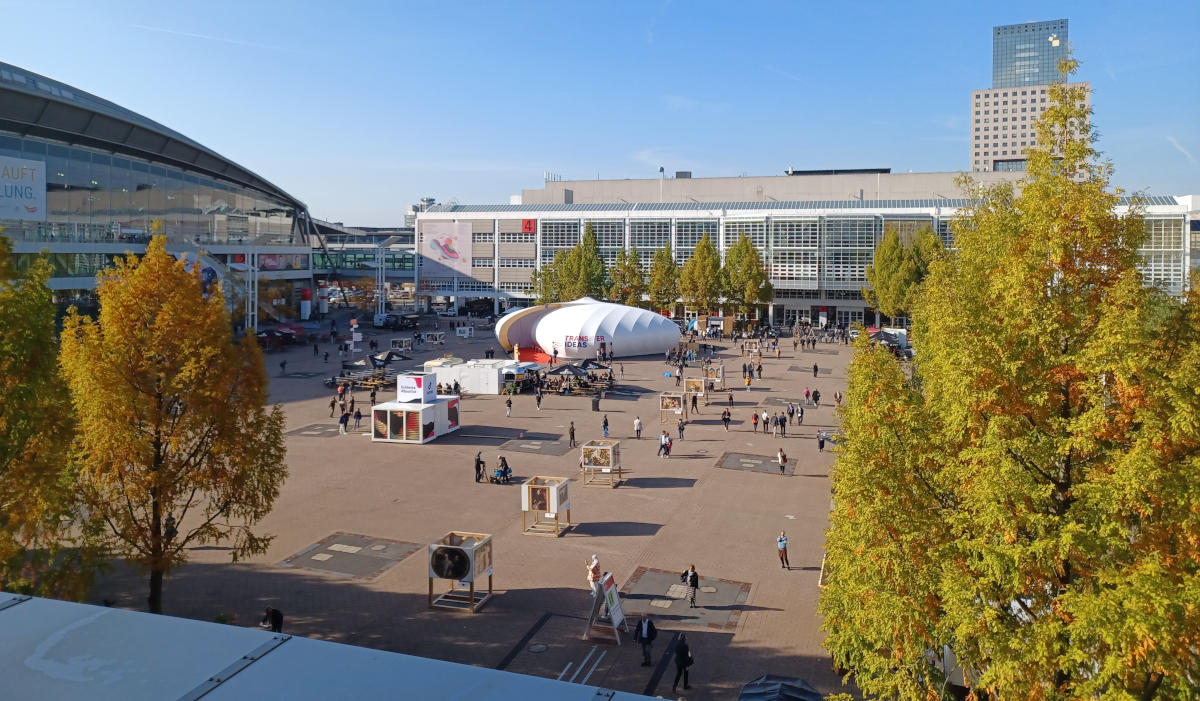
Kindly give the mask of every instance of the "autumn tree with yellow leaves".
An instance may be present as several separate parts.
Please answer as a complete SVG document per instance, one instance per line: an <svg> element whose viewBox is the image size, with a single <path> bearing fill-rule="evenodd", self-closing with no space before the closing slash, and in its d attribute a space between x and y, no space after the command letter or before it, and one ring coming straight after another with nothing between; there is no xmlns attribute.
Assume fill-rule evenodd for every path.
<svg viewBox="0 0 1200 701"><path fill-rule="evenodd" d="M77 417L76 458L80 467L77 485L103 547L149 573L149 611L162 612L163 575L185 560L187 547L210 543L231 543L233 559L265 551L271 539L251 530L269 511L286 476L282 409L267 406L267 383L262 357L253 336L233 340L229 313L218 285L206 290L198 267L167 253L163 236L154 236L143 258L131 255L98 276L99 314L95 320L70 312L62 334L61 362Z"/></svg>
<svg viewBox="0 0 1200 701"><path fill-rule="evenodd" d="M0 235L0 398L0 520L0 590L75 599L84 595L94 565L82 540L83 532L76 517L79 505L72 488L73 468L69 458L74 426L70 405L57 361L56 310L47 282L52 272L47 256L40 256L20 279L14 266L11 242Z"/></svg>
<svg viewBox="0 0 1200 701"><path fill-rule="evenodd" d="M1111 169L1094 151L1082 89L1055 84L1020 193L1005 185L983 190L969 215L955 224L957 250L934 261L911 309L918 355L910 376L885 352L861 337L854 352L834 473L835 506L826 540L826 584L819 599L830 653L870 698L937 699L947 694L946 660L956 660L970 688L999 699L1195 699L1200 685L1200 367L1200 306L1196 288L1179 300L1144 284L1137 268L1145 227L1135 204L1127 214L1114 214L1120 192L1109 188Z"/></svg>

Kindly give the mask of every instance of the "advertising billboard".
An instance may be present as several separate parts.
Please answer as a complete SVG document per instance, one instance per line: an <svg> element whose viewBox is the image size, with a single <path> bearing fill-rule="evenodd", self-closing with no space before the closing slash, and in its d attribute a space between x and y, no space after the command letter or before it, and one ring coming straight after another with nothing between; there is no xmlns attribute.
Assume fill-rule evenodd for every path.
<svg viewBox="0 0 1200 701"><path fill-rule="evenodd" d="M0 156L0 219L8 219L46 221L46 182L44 162Z"/></svg>
<svg viewBox="0 0 1200 701"><path fill-rule="evenodd" d="M471 276L471 247L472 241L470 224L465 222L424 222L421 227L421 248L423 275L444 275L455 274L465 277ZM435 266L443 266L441 271Z"/></svg>
<svg viewBox="0 0 1200 701"><path fill-rule="evenodd" d="M436 401L436 374L407 374L399 375L397 379L398 387L398 401L402 402L417 401L428 404Z"/></svg>

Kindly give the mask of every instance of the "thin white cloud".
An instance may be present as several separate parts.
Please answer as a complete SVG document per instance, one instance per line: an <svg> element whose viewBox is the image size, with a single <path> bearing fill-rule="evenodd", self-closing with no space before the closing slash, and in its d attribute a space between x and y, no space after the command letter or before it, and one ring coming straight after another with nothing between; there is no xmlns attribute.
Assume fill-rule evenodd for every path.
<svg viewBox="0 0 1200 701"><path fill-rule="evenodd" d="M806 83L805 79L795 74L783 70L771 65L766 65L762 67L769 72L799 83Z"/></svg>
<svg viewBox="0 0 1200 701"><path fill-rule="evenodd" d="M161 27L156 27L137 24L133 24L132 27L140 30L167 34L241 46L255 48L274 50L279 50L279 47L234 39L229 38L175 30Z"/></svg>
<svg viewBox="0 0 1200 701"><path fill-rule="evenodd" d="M1186 157L1187 160L1194 165L1200 165L1200 164L1191 152L1190 152L1176 140L1173 136L1167 135L1165 138L1173 147Z"/></svg>

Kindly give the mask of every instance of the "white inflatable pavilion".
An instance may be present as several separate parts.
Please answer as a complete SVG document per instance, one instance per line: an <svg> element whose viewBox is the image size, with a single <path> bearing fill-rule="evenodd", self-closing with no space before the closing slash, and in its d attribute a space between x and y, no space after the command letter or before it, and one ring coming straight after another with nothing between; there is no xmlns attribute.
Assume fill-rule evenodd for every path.
<svg viewBox="0 0 1200 701"><path fill-rule="evenodd" d="M676 323L652 311L629 306L598 301L587 296L575 301L551 304L517 310L501 318L494 327L497 338L506 351L511 352L515 344L522 349L534 349L551 356L557 350L559 359L575 359L594 358L601 347L619 357L661 354L678 343L682 333Z"/></svg>

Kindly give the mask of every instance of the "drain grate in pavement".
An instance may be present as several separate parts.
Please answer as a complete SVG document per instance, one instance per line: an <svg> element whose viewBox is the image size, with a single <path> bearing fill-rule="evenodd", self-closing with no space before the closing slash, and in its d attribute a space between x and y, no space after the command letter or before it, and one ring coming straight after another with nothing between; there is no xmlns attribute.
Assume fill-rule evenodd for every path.
<svg viewBox="0 0 1200 701"><path fill-rule="evenodd" d="M575 449L569 447L569 441L549 441L522 439L508 441L498 447L502 450L530 453L553 456L562 456Z"/></svg>
<svg viewBox="0 0 1200 701"><path fill-rule="evenodd" d="M330 437L339 435L336 419L331 419L329 424L312 424L289 431L285 435L289 436L312 437Z"/></svg>
<svg viewBox="0 0 1200 701"><path fill-rule="evenodd" d="M424 548L422 544L337 532L306 548L280 562L278 566L308 569L357 580L367 580L375 578L413 553Z"/></svg>
<svg viewBox="0 0 1200 701"><path fill-rule="evenodd" d="M773 474L779 474L779 465L776 457L732 452L726 452L719 457L715 465L719 468ZM794 474L796 460L790 458L783 474L788 475Z"/></svg>
<svg viewBox="0 0 1200 701"><path fill-rule="evenodd" d="M744 611L753 610L752 606L746 605L752 584L701 575L696 608L691 608L686 598L686 587L680 583L680 574L654 568L638 567L621 590L622 606L628 617L635 618L643 612L651 613L661 620L671 620L682 624L700 626L715 630L735 630Z"/></svg>
<svg viewBox="0 0 1200 701"><path fill-rule="evenodd" d="M799 406L803 405L803 402L801 398L791 398L772 396L770 396L763 399L761 405L785 407L790 403Z"/></svg>

